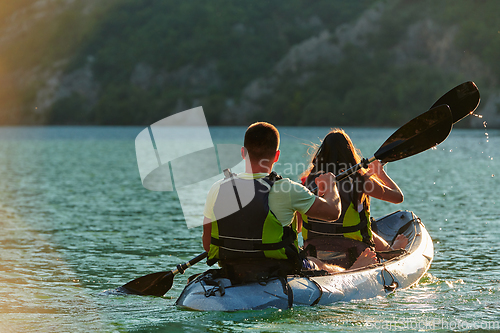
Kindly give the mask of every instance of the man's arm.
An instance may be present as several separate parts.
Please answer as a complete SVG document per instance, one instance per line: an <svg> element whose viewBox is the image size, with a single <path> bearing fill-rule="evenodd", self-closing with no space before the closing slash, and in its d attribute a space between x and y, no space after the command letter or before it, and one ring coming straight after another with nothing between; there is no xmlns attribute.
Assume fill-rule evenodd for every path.
<svg viewBox="0 0 500 333"><path fill-rule="evenodd" d="M203 226L203 236L202 234L203 247L207 253L209 251L211 239L211 223L212 221L206 217L204 217Z"/></svg>
<svg viewBox="0 0 500 333"><path fill-rule="evenodd" d="M321 175L314 180L318 186L318 195L313 204L306 213L306 215L312 217L328 221L335 221L340 217L341 211L341 203L334 175L331 173L327 173Z"/></svg>

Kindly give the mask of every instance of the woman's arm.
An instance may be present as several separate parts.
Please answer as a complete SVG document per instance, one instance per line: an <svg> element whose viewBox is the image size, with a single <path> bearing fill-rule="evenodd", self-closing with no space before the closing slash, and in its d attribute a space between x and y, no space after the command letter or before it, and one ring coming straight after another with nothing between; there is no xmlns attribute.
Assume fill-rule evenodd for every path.
<svg viewBox="0 0 500 333"><path fill-rule="evenodd" d="M404 198L403 194L401 190L395 182L386 174L380 161L377 160L371 163L367 173L366 172L363 176L365 180L364 189L363 188L364 193L372 197L389 202L397 204L403 202Z"/></svg>

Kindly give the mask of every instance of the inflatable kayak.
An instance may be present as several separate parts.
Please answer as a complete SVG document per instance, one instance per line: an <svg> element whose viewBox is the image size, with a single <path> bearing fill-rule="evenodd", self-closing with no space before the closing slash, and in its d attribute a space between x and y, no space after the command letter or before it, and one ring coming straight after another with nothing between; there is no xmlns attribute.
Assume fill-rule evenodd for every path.
<svg viewBox="0 0 500 333"><path fill-rule="evenodd" d="M398 211L371 222L373 230L391 244L397 234L402 233L408 237L409 241L405 251L401 251L397 256L391 259L382 259L380 263L361 268L328 275L320 274L325 272L314 272L315 274L291 276L284 278L274 278L261 282L233 285L229 279L216 277L215 270L209 270L193 279L187 285L177 300L176 305L185 308L203 311L233 311L272 308L285 309L297 306L326 305L341 301L361 300L389 294L399 289L405 289L418 282L428 269L433 258L433 246L432 241L426 229L421 221L412 211Z"/></svg>

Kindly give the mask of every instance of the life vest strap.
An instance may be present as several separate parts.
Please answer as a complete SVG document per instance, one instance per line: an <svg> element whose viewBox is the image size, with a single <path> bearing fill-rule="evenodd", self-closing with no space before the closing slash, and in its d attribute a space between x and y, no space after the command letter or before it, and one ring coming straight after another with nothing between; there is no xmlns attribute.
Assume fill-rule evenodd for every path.
<svg viewBox="0 0 500 333"><path fill-rule="evenodd" d="M308 221L303 220L303 227L309 231L323 234L328 235L341 235L345 233L350 233L362 230L364 228L366 228L368 223L366 218L362 219L359 224L352 226L343 226L332 223L328 223L310 218Z"/></svg>
<svg viewBox="0 0 500 333"><path fill-rule="evenodd" d="M288 238L287 236L279 242L275 243L262 243L262 239L240 239L242 238L234 239L221 237L218 239L211 236L211 244L230 250L242 252L253 252L262 251L277 250L281 249L295 241L295 234L291 233Z"/></svg>

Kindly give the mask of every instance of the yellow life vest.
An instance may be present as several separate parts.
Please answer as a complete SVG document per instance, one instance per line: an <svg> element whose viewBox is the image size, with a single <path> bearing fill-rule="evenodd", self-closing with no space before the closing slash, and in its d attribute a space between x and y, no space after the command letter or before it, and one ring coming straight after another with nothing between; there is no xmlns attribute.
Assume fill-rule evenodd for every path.
<svg viewBox="0 0 500 333"><path fill-rule="evenodd" d="M338 188L341 201L342 211L339 219L333 222L312 218L302 214L303 223L302 234L304 241L315 238L328 236L337 237L344 237L353 239L364 242L371 246L373 242L369 210L364 207L358 212L358 204L354 202L352 193L353 187L352 180L348 178L338 183ZM314 184L314 178L310 178L311 184Z"/></svg>
<svg viewBox="0 0 500 333"><path fill-rule="evenodd" d="M331 236L351 238L369 244L373 241L371 228L370 215L368 211L363 210L359 213L354 207L354 203L351 202L342 217L338 220L333 222L310 218L303 214L302 216L303 224L302 234L304 241L319 237Z"/></svg>

